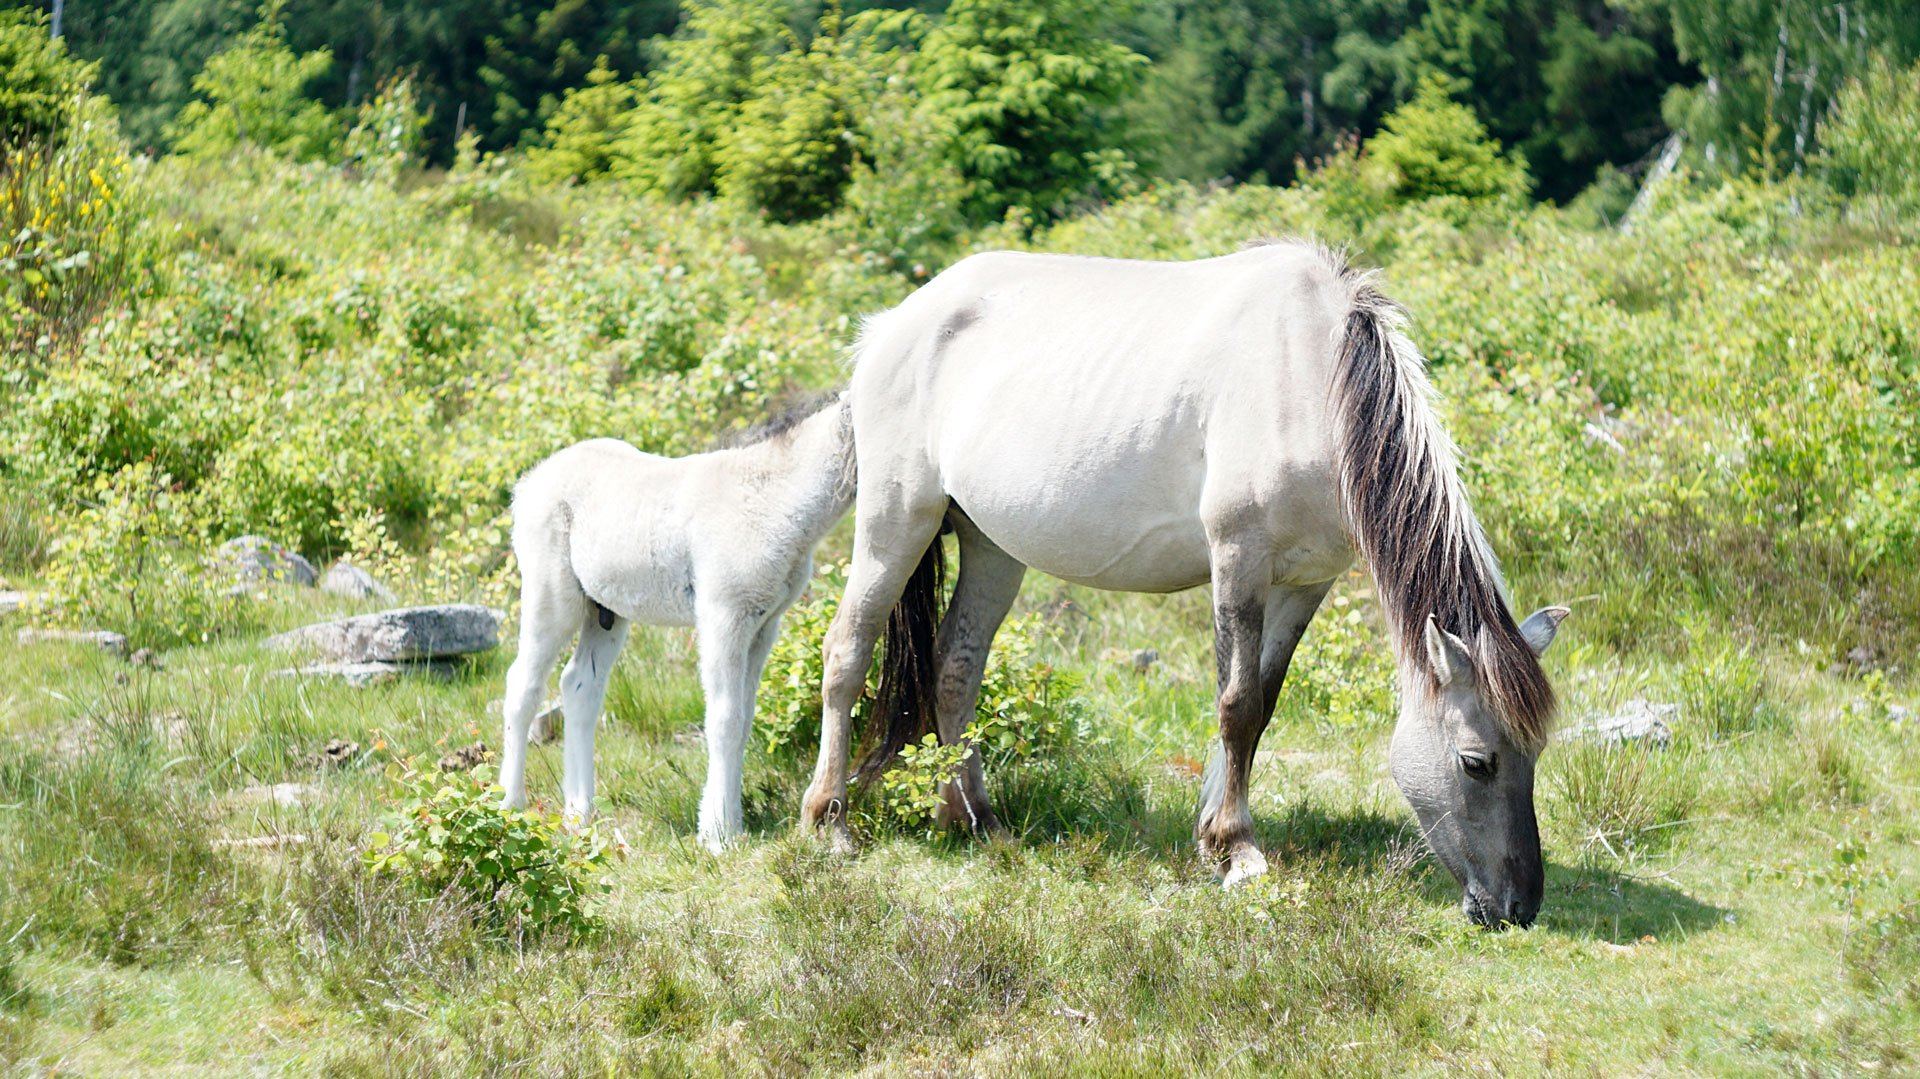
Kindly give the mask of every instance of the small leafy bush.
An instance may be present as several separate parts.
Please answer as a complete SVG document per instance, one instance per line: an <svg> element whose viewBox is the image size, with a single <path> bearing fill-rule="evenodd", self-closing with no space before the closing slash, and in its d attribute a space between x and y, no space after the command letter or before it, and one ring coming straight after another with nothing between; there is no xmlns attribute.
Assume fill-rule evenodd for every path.
<svg viewBox="0 0 1920 1079"><path fill-rule="evenodd" d="M47 593L34 615L41 620L120 630L137 646L160 647L253 629L258 619L246 597L229 592L228 583L205 570L203 542L209 531L204 506L148 461L141 461L93 480L79 513L66 522L46 571Z"/></svg>
<svg viewBox="0 0 1920 1079"><path fill-rule="evenodd" d="M559 814L502 807L503 789L486 763L465 772L437 773L408 760L389 766L391 811L381 819L388 830L372 833L364 857L370 870L411 878L425 895L434 896L452 890L476 904L493 930L502 934L553 933L579 937L598 930L600 899L609 889L610 844L594 828L568 829Z"/></svg>

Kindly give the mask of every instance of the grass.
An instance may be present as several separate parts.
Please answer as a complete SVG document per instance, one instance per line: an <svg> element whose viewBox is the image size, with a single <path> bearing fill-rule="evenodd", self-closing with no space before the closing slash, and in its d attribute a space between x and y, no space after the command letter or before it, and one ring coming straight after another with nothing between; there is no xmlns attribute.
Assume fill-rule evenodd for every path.
<svg viewBox="0 0 1920 1079"><path fill-rule="evenodd" d="M627 838L603 932L582 942L485 942L455 899L425 899L362 870L356 853L378 809L386 755L498 738L492 714L507 656L484 657L446 684L420 679L362 691L263 675L279 662L248 639L174 649L155 672L80 647L19 648L0 661L0 954L0 1074L251 1075L1314 1075L1915 1074L1920 956L1913 911L1920 749L1878 712L1848 707L1859 688L1788 654L1736 647L1699 628L1678 657L1581 648L1577 625L1555 670L1576 716L1640 692L1684 704L1668 748L1564 742L1543 760L1538 798L1549 859L1546 908L1533 931L1490 935L1463 923L1454 884L1428 860L1384 769L1387 720L1336 721L1288 699L1262 743L1254 807L1274 872L1251 888L1222 893L1195 857L1189 833L1210 708L1204 595L1114 598L1031 580L1023 607L1051 614L1047 658L1081 674L1088 730L1065 755L991 777L1015 837L987 842L869 832L857 856L842 859L791 833L805 764L754 752L747 775L749 841L717 859L691 841L704 762L691 644L680 631L639 631L614 681L598 759L606 824ZM1817 873L1849 839L1881 873L1850 897ZM329 611L322 598L280 594L261 605L270 629ZM557 795L558 746L538 748L529 774L536 798ZM317 765L313 751L338 736L364 747L346 766ZM294 833L306 843L229 850L220 839ZM254 787L309 784L300 805L262 801ZM1144 675L1111 657L1146 646L1164 658ZM1911 700L1898 677L1878 691Z"/></svg>

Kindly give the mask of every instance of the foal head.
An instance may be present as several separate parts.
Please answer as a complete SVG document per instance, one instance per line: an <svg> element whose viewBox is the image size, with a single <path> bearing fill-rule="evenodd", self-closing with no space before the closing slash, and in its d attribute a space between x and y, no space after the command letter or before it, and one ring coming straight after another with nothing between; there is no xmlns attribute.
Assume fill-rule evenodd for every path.
<svg viewBox="0 0 1920 1079"><path fill-rule="evenodd" d="M1462 909L1470 919L1483 926L1531 925L1540 907L1544 888L1543 862L1533 802L1534 773L1544 738L1517 731L1488 700L1467 643L1429 619L1424 630L1425 678L1409 679L1402 692L1402 712L1391 743L1390 762L1395 781L1415 812L1432 850L1463 887ZM1518 628L1535 657L1550 644L1567 609L1553 606L1533 613Z"/></svg>

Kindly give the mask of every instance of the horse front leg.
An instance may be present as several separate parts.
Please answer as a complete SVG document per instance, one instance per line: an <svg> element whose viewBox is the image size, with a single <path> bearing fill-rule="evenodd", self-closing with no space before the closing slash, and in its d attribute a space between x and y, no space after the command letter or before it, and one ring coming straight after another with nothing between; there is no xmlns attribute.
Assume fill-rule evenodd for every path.
<svg viewBox="0 0 1920 1079"><path fill-rule="evenodd" d="M980 533L971 523L955 513L960 565L953 595L937 637L936 723L942 745L960 744L977 713L978 698L993 638L1017 597L1026 567ZM941 827L967 829L983 833L1001 831L1001 825L988 800L980 753L969 751L962 775L944 787L936 821Z"/></svg>
<svg viewBox="0 0 1920 1079"><path fill-rule="evenodd" d="M1261 677L1265 616L1271 577L1271 561L1244 545L1216 543L1212 555L1212 574L1220 745L1203 782L1196 836L1202 857L1211 862L1229 887L1266 871L1265 859L1253 841L1253 824L1248 795L1252 759L1270 714Z"/></svg>
<svg viewBox="0 0 1920 1079"><path fill-rule="evenodd" d="M701 676L706 702L705 736L709 760L699 813L698 838L715 854L744 832L742 790L744 759L753 719L753 702L760 672L777 625L777 616L757 628L734 617L734 611L702 612L698 620Z"/></svg>

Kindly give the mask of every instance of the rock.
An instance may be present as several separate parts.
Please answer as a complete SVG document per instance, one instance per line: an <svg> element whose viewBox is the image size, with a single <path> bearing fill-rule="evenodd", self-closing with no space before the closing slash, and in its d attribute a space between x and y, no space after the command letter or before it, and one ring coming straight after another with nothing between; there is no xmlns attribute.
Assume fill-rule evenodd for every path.
<svg viewBox="0 0 1920 1079"><path fill-rule="evenodd" d="M25 605L32 599L32 594L21 591L0 591L0 615L5 615L13 612Z"/></svg>
<svg viewBox="0 0 1920 1079"><path fill-rule="evenodd" d="M133 652L128 658L129 662L136 666L146 667L157 671L165 669L165 665L154 651L149 648L141 648Z"/></svg>
<svg viewBox="0 0 1920 1079"><path fill-rule="evenodd" d="M307 844L309 840L306 835L295 833L238 838L215 839L210 841L209 848L216 850L252 849L272 849L284 846Z"/></svg>
<svg viewBox="0 0 1920 1079"><path fill-rule="evenodd" d="M241 801L272 804L287 807L301 806L321 793L319 786L311 784L285 782L278 784L251 786L236 792L236 798Z"/></svg>
<svg viewBox="0 0 1920 1079"><path fill-rule="evenodd" d="M247 535L234 538L221 546L209 559L210 568L245 582L289 583L304 587L313 587L318 579L318 572L304 557L263 536Z"/></svg>
<svg viewBox="0 0 1920 1079"><path fill-rule="evenodd" d="M333 738L323 747L302 757L302 762L306 767L318 769L346 767L359 753L361 746L356 742L339 738Z"/></svg>
<svg viewBox="0 0 1920 1079"><path fill-rule="evenodd" d="M1859 671L1864 672L1877 669L1879 665L1877 657L1874 650L1865 644L1856 646L1848 651L1845 658Z"/></svg>
<svg viewBox="0 0 1920 1079"><path fill-rule="evenodd" d="M307 626L266 639L265 645L274 649L308 651L342 663L397 662L453 657L489 650L497 646L502 613L475 604L448 604L394 609Z"/></svg>
<svg viewBox="0 0 1920 1079"><path fill-rule="evenodd" d="M441 757L437 762L439 770L445 772L468 771L480 764L486 759L488 752L484 742L477 742L458 748Z"/></svg>
<svg viewBox="0 0 1920 1079"><path fill-rule="evenodd" d="M1645 740L1664 746L1671 743L1672 735L1669 719L1677 715L1680 705L1672 703L1655 703L1636 698L1625 703L1615 715L1596 718L1585 724L1567 729L1563 737L1570 739L1588 738L1603 741L1630 741Z"/></svg>
<svg viewBox="0 0 1920 1079"><path fill-rule="evenodd" d="M1160 661L1160 655L1156 649L1144 649L1133 652L1131 659L1133 669L1136 674L1145 674Z"/></svg>
<svg viewBox="0 0 1920 1079"><path fill-rule="evenodd" d="M529 726L529 742L536 745L546 744L560 737L563 731L564 717L560 702L556 700L548 700L541 706ZM504 716L504 701L498 699L488 702L487 709L490 715L500 717Z"/></svg>
<svg viewBox="0 0 1920 1079"><path fill-rule="evenodd" d="M91 644L117 655L125 654L128 639L122 634L105 630L23 629L16 634L17 643L23 645L42 643L68 643Z"/></svg>
<svg viewBox="0 0 1920 1079"><path fill-rule="evenodd" d="M377 662L314 664L302 667L282 669L271 672L274 677L298 677L340 679L353 688L365 688L390 683L409 673L420 673L429 675L443 681L451 680L454 674L453 665L442 662L408 663Z"/></svg>
<svg viewBox="0 0 1920 1079"><path fill-rule="evenodd" d="M365 570L349 562L340 561L333 564L320 580L319 589L326 593L359 599L376 599L382 602L393 602L397 599L394 593L375 579Z"/></svg>

